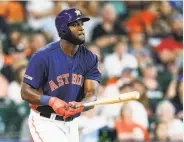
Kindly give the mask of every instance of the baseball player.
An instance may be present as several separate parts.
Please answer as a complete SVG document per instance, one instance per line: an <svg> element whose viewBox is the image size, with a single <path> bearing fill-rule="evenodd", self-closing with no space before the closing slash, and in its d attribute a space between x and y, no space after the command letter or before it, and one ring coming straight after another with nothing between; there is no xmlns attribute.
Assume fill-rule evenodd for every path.
<svg viewBox="0 0 184 142"><path fill-rule="evenodd" d="M78 131L77 118L82 111L87 111L93 107L84 107L83 102L96 100L96 94L98 89L98 85L100 81L101 75L97 67L98 61L97 56L84 47L85 37L83 23L90 20L88 17L84 17L79 10L75 8L67 9L60 12L56 17L55 22L57 30L61 40L57 42L53 42L40 49L40 50L33 54L28 64L21 90L22 99L30 103L31 111L29 118L29 128L34 141L37 142L79 142L79 135Z"/></svg>

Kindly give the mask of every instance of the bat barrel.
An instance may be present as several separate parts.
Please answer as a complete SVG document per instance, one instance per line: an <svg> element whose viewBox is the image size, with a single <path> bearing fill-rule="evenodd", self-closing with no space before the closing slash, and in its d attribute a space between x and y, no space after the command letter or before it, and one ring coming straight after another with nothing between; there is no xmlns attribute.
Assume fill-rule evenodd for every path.
<svg viewBox="0 0 184 142"><path fill-rule="evenodd" d="M114 97L106 99L98 100L96 101L83 104L83 105L88 107L91 106L97 105L108 104L112 104L117 103L124 102L132 100L136 100L139 99L140 95L139 92L135 91L131 92L120 94L120 96L116 97Z"/></svg>
<svg viewBox="0 0 184 142"><path fill-rule="evenodd" d="M126 100L124 101L129 100L135 100L139 99L140 95L141 94L137 91L132 91L134 92L130 92L121 94L119 98L122 100Z"/></svg>

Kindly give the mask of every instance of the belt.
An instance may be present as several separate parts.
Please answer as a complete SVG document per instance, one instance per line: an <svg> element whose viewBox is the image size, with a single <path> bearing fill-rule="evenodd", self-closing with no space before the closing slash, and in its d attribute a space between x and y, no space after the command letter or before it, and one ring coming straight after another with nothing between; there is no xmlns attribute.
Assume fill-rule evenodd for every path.
<svg viewBox="0 0 184 142"><path fill-rule="evenodd" d="M73 117L69 117L65 119L63 118L64 117L56 114L55 115L54 121L55 120L56 120L68 122L73 120L75 118ZM48 113L40 113L40 116L48 118L53 119L51 118L52 114Z"/></svg>

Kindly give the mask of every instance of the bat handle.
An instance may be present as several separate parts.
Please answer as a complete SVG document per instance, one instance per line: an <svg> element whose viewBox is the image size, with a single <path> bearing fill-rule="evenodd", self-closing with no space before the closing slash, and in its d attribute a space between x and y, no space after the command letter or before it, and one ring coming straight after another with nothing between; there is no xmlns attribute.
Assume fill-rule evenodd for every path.
<svg viewBox="0 0 184 142"><path fill-rule="evenodd" d="M76 109L81 107L76 105L77 104L71 104L73 105L69 107Z"/></svg>
<svg viewBox="0 0 184 142"><path fill-rule="evenodd" d="M74 104L72 104L71 108L77 109L76 108L78 107Z"/></svg>

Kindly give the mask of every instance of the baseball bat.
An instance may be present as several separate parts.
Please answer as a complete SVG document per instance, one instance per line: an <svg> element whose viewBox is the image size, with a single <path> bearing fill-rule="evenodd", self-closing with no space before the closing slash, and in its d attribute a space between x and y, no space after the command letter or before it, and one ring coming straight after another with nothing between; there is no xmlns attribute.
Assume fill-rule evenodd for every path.
<svg viewBox="0 0 184 142"><path fill-rule="evenodd" d="M85 105L83 106L89 107L97 105L109 104L113 104L117 103L124 102L132 100L136 100L139 99L140 95L139 92L135 91L131 92L120 94L120 96L113 97L105 99L95 101L82 104Z"/></svg>

